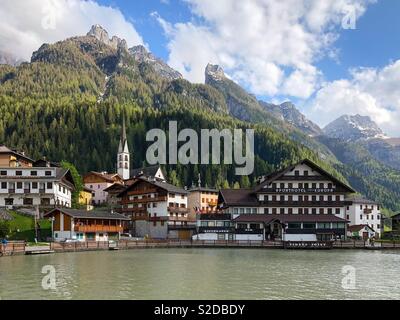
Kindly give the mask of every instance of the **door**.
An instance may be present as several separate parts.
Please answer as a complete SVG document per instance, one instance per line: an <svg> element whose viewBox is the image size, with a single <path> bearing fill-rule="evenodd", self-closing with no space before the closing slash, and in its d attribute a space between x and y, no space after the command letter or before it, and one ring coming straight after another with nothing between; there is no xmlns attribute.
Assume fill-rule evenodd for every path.
<svg viewBox="0 0 400 320"><path fill-rule="evenodd" d="M369 238L369 233L367 232L363 232L363 240L368 240Z"/></svg>
<svg viewBox="0 0 400 320"><path fill-rule="evenodd" d="M180 240L190 240L191 238L191 232L188 230L182 230L178 231L178 236Z"/></svg>

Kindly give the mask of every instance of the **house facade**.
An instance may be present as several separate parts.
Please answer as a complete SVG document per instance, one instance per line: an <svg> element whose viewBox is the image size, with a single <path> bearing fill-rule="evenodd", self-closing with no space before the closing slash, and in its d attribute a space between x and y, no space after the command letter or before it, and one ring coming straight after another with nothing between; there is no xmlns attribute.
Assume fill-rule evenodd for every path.
<svg viewBox="0 0 400 320"><path fill-rule="evenodd" d="M304 160L285 169L260 179L259 183L254 189L221 190L219 195L218 206L225 214L230 214L235 224L235 232L232 238L244 240L277 239L285 241L323 241L346 237L346 224L345 215L347 204L346 197L355 191L309 160Z"/></svg>
<svg viewBox="0 0 400 320"><path fill-rule="evenodd" d="M118 240L121 233L123 233L126 226L126 223L129 219L124 216L109 210L110 211L98 211L76 210L64 208L57 208L45 214L45 218L52 219L52 234L54 241L61 241L67 239L72 239L82 241L101 241Z"/></svg>
<svg viewBox="0 0 400 320"><path fill-rule="evenodd" d="M94 205L98 206L107 204L107 199L108 195L105 190L111 186L115 183L123 184L123 179L117 174L110 174L106 172L94 172L94 171L87 174L83 177L83 180L85 187L91 190L93 195L92 201Z"/></svg>
<svg viewBox="0 0 400 320"><path fill-rule="evenodd" d="M121 199L122 213L132 219L132 228L131 232L138 237L147 237L155 239L190 239L196 227L196 221L189 218L188 202L187 198L188 192L182 189L162 181L152 178L141 177L132 182L119 196Z"/></svg>
<svg viewBox="0 0 400 320"><path fill-rule="evenodd" d="M215 212L218 203L218 199L219 191L215 189L210 188L198 187L194 187L189 190L188 203L189 210L192 215L201 214L209 214Z"/></svg>
<svg viewBox="0 0 400 320"><path fill-rule="evenodd" d="M380 205L376 202L360 197L348 197L345 201L349 202L346 208L346 218L349 222L349 226L358 226L365 225L370 227L374 232L374 236L378 238L381 237L383 230L382 216L380 208Z"/></svg>
<svg viewBox="0 0 400 320"><path fill-rule="evenodd" d="M57 206L64 207L71 207L72 203L72 193L75 187L73 179L69 170L56 167L2 167L0 170L0 207L5 207L9 209L27 207L34 207L38 206L44 208Z"/></svg>

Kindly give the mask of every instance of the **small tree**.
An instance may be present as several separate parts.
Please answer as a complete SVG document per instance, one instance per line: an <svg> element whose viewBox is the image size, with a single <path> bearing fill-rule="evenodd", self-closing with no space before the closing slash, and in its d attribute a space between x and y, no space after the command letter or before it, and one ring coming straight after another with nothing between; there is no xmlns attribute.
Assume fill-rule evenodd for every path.
<svg viewBox="0 0 400 320"><path fill-rule="evenodd" d="M0 220L0 238L6 238L9 234L10 230L10 226L8 221L4 220Z"/></svg>
<svg viewBox="0 0 400 320"><path fill-rule="evenodd" d="M72 207L75 208L79 208L79 199L80 193L83 189L84 185L83 184L83 180L81 176L76 168L73 164L66 161L62 161L61 164L62 168L71 170L70 171L73 179L74 180L75 188L74 192L72 194Z"/></svg>

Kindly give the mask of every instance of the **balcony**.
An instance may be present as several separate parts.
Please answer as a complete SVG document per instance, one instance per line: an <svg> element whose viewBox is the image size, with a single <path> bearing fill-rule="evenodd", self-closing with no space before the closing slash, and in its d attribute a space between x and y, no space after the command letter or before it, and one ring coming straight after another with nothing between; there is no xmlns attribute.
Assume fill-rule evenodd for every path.
<svg viewBox="0 0 400 320"><path fill-rule="evenodd" d="M188 217L183 217L169 216L169 219L168 220L172 222L194 222L196 221L195 217L194 219L192 219Z"/></svg>
<svg viewBox="0 0 400 320"><path fill-rule="evenodd" d="M24 189L24 194L28 194L31 193L31 189Z"/></svg>
<svg viewBox="0 0 400 320"><path fill-rule="evenodd" d="M188 208L172 207L168 207L168 212L172 213L185 214L189 213L189 209Z"/></svg>
<svg viewBox="0 0 400 320"><path fill-rule="evenodd" d="M103 232L118 233L122 233L123 231L123 227L117 226L110 226L96 225L92 225L90 226L75 226L74 230L75 232L90 233Z"/></svg>
<svg viewBox="0 0 400 320"><path fill-rule="evenodd" d="M39 193L41 194L45 194L46 192L46 190L44 189L39 189Z"/></svg>
<svg viewBox="0 0 400 320"><path fill-rule="evenodd" d="M345 201L261 201L260 204L263 205L271 207L343 207L349 204Z"/></svg>
<svg viewBox="0 0 400 320"><path fill-rule="evenodd" d="M131 204L142 203L163 202L167 201L167 198L165 197L155 197L153 198L149 197L145 197L147 198L128 200L130 199L126 199L126 198L121 201L121 204Z"/></svg>
<svg viewBox="0 0 400 320"><path fill-rule="evenodd" d="M11 194L15 194L15 189L8 189L8 193Z"/></svg>
<svg viewBox="0 0 400 320"><path fill-rule="evenodd" d="M263 229L244 229L238 228L240 229L236 229L235 232L237 234L250 234L248 235L257 234L263 234Z"/></svg>

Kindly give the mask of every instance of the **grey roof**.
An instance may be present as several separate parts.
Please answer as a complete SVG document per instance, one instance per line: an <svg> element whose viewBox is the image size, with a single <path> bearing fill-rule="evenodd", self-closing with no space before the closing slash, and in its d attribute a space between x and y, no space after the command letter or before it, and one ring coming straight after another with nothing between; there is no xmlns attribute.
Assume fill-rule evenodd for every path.
<svg viewBox="0 0 400 320"><path fill-rule="evenodd" d="M15 150L13 150L9 148L4 145L0 145L0 153L11 153L20 157L24 158L29 161L34 162L34 160L23 154L22 153Z"/></svg>
<svg viewBox="0 0 400 320"><path fill-rule="evenodd" d="M220 192L216 189L203 187L191 187L193 188L189 189L189 192L193 192L197 191L202 192L211 192L216 193Z"/></svg>
<svg viewBox="0 0 400 320"><path fill-rule="evenodd" d="M249 189L224 189L220 190L220 196L221 196L223 201L226 206L258 206L258 201L256 196L253 190Z"/></svg>
<svg viewBox="0 0 400 320"><path fill-rule="evenodd" d="M79 210L64 208L56 208L46 214L45 215L45 216L49 216L53 214L54 212L59 211L70 216L74 218L96 219L99 219L123 220L129 221L130 219L122 215L115 212L113 212L109 210L95 210L91 211L83 210Z"/></svg>
<svg viewBox="0 0 400 320"><path fill-rule="evenodd" d="M154 177L159 169L162 168L158 165L153 165L155 166L148 166L148 167L132 169L130 173L131 177L137 177L141 176ZM164 172L163 173L164 175Z"/></svg>
<svg viewBox="0 0 400 320"><path fill-rule="evenodd" d="M129 191L131 188L133 186L140 181L148 182L149 183L155 186L165 190L168 192L172 193L188 195L186 194L190 193L186 190L163 181L157 180L153 178L143 177L139 177L127 188L118 195L118 197L121 197L124 193Z"/></svg>
<svg viewBox="0 0 400 320"><path fill-rule="evenodd" d="M346 197L345 201L350 201L354 203L355 204L365 204L374 205L378 205L378 203L372 200L367 199L361 196L349 196L351 197Z"/></svg>

